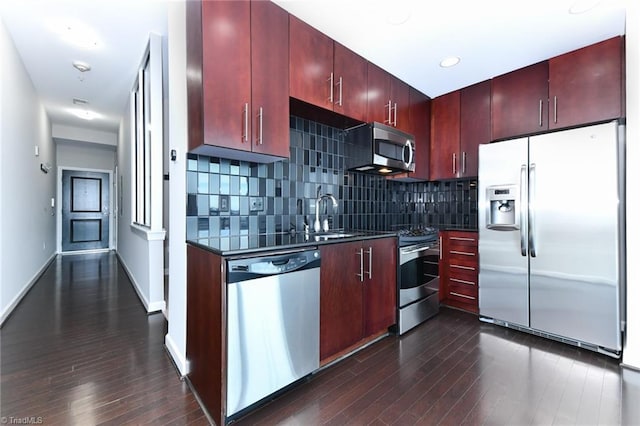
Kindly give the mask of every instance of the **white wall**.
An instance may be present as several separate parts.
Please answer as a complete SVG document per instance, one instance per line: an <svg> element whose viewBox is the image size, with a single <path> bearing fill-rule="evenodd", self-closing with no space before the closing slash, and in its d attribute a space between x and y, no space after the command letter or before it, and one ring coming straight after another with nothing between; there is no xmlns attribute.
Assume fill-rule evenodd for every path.
<svg viewBox="0 0 640 426"><path fill-rule="evenodd" d="M637 218L640 217L640 72L640 8L636 2L628 2L626 29L626 44L627 124L627 235L627 327L626 342L623 352L623 363L632 367L640 369L640 265L637 260L640 259L640 223Z"/></svg>
<svg viewBox="0 0 640 426"><path fill-rule="evenodd" d="M62 139L107 145L116 146L118 141L116 133L76 127L57 124L52 124L52 137L55 139Z"/></svg>
<svg viewBox="0 0 640 426"><path fill-rule="evenodd" d="M50 206L51 198L56 196L56 167L55 148L52 140L50 122L17 51L4 25L0 19L0 131L1 135L0 182L0 324L4 321L55 255L55 217ZM48 163L52 168L47 174L40 171L40 163ZM35 156L35 145L39 150L39 157Z"/></svg>
<svg viewBox="0 0 640 426"><path fill-rule="evenodd" d="M117 219L117 254L131 279L142 302L148 312L162 311L165 307L163 287L164 281L163 244L165 233L162 227L163 184L162 165L162 128L154 123L162 123L162 81L159 92L152 91L152 129L151 189L151 228L146 228L132 224L132 184L133 180L132 161L132 120L130 110L131 100L126 104L118 135L117 163L119 175L115 178L117 182L123 181L122 192L119 197L122 202L119 207ZM151 61L160 60L162 38L155 36L152 45ZM151 86L155 88L154 74L152 70ZM159 117L155 114L158 102L160 106Z"/></svg>
<svg viewBox="0 0 640 426"><path fill-rule="evenodd" d="M116 162L116 147L108 145L60 140L56 140L56 151L57 165L60 167L66 167L81 168L114 171Z"/></svg>
<svg viewBox="0 0 640 426"><path fill-rule="evenodd" d="M171 232L169 243L169 265L168 330L165 340L166 346L181 374L185 375L189 372L186 363L186 208L186 169L187 131L186 52L185 1L169 2L168 33L169 124L169 143L168 150L175 149L177 153L177 160L169 164L170 179L169 184L169 225Z"/></svg>

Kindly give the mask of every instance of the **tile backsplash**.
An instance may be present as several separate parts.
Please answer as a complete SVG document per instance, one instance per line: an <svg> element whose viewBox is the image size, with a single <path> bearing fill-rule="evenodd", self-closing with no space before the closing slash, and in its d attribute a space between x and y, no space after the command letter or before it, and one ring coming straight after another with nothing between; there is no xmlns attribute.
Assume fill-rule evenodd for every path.
<svg viewBox="0 0 640 426"><path fill-rule="evenodd" d="M390 230L402 225L477 228L477 188L475 179L437 182L399 182L380 176L344 171L344 132L336 128L292 116L290 123L290 159L268 164L261 164L190 154L187 158L187 239L218 238L290 231L293 227L300 232L307 223L312 230L316 211L316 198L318 193L334 195L338 202L337 210L324 199L319 205L321 218L328 218L331 229L343 228L357 230Z"/></svg>

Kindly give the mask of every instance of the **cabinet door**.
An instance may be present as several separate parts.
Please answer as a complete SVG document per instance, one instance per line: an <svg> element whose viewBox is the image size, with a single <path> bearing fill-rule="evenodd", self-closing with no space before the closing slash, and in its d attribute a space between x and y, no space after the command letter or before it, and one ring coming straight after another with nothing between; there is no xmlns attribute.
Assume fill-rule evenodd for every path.
<svg viewBox="0 0 640 426"><path fill-rule="evenodd" d="M364 284L365 325L364 338L382 331L386 331L388 327L396 323L396 280L397 250L395 237L362 241L364 249L364 268L365 273Z"/></svg>
<svg viewBox="0 0 640 426"><path fill-rule="evenodd" d="M252 136L252 150L256 152L285 157L289 157L289 50L288 13L272 2L254 1L251 5L251 56L252 78L251 119L253 131Z"/></svg>
<svg viewBox="0 0 640 426"><path fill-rule="evenodd" d="M367 61L363 58L345 47L339 43L334 42L334 100L333 110L348 117L361 121L366 121L367 107Z"/></svg>
<svg viewBox="0 0 640 426"><path fill-rule="evenodd" d="M251 130L251 120L247 120L245 114L250 114L251 90L250 39L250 2L214 1L203 1L202 6L202 40L203 56L202 73L204 144L247 150L251 149L249 137Z"/></svg>
<svg viewBox="0 0 640 426"><path fill-rule="evenodd" d="M458 154L460 143L460 91L456 91L433 99L431 103L431 125L430 156L430 179L434 180L455 178L458 165Z"/></svg>
<svg viewBox="0 0 640 426"><path fill-rule="evenodd" d="M422 180L429 180L430 140L430 124L431 100L425 95L413 88L410 88L410 105L409 128L408 133L414 135L416 148L415 157L416 168L414 173L410 173L409 177Z"/></svg>
<svg viewBox="0 0 640 426"><path fill-rule="evenodd" d="M491 112L492 140L502 139L539 132L548 129L548 63L544 61L494 78L491 82Z"/></svg>
<svg viewBox="0 0 640 426"><path fill-rule="evenodd" d="M323 360L353 345L362 338L363 330L363 302L362 283L356 274L360 272L360 261L359 254L362 246L360 242L325 245L320 247L321 259L320 310L320 359Z"/></svg>
<svg viewBox="0 0 640 426"><path fill-rule="evenodd" d="M333 70L333 40L291 14L289 23L290 74L290 96L314 105L327 109L334 109L331 100L333 88L331 84L330 77Z"/></svg>
<svg viewBox="0 0 640 426"><path fill-rule="evenodd" d="M381 68L369 62L367 68L367 122L377 122L389 125L389 117L390 88L390 74L385 71Z"/></svg>
<svg viewBox="0 0 640 426"><path fill-rule="evenodd" d="M605 120L618 118L622 116L622 59L623 49L621 36L610 39L554 58L549 60L549 89L550 111L549 128L560 128Z"/></svg>
<svg viewBox="0 0 640 426"><path fill-rule="evenodd" d="M390 97L392 104L391 125L404 131L408 131L410 127L410 99L409 86L401 80L391 75L389 78L390 84Z"/></svg>
<svg viewBox="0 0 640 426"><path fill-rule="evenodd" d="M490 109L491 97L491 82L489 80L461 89L460 100L460 165L458 169L458 177L470 177L478 175L478 145L489 143L491 138L490 133L491 113Z"/></svg>

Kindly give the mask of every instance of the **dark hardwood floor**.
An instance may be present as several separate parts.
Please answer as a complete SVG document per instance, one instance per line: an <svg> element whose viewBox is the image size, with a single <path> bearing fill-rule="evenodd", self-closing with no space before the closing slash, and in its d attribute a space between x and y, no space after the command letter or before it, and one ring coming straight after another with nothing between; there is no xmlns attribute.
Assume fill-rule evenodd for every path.
<svg viewBox="0 0 640 426"><path fill-rule="evenodd" d="M444 308L439 315L402 337L391 336L327 368L262 407L237 420L235 425L338 425L485 424L522 425L569 424L640 425L640 373L619 367L618 361L582 349L479 322L475 315ZM58 257L0 330L1 366L0 415L7 419L42 418L42 424L81 425L104 424L207 424L207 420L186 384L182 382L163 347L166 323L162 314L146 315L128 279L112 253Z"/></svg>
<svg viewBox="0 0 640 426"><path fill-rule="evenodd" d="M8 424L12 419L41 418L43 424L76 425L117 424L208 424L205 416L185 382L181 380L163 345L166 332L166 321L162 314L147 315L134 291L130 281L113 253L58 256L0 329L1 358L0 413Z"/></svg>

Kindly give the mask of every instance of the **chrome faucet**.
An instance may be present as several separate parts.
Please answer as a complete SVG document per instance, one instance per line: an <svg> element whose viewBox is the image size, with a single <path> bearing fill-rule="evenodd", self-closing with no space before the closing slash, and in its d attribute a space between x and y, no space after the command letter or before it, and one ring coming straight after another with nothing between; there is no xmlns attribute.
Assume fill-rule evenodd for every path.
<svg viewBox="0 0 640 426"><path fill-rule="evenodd" d="M315 205L315 212L314 231L319 233L322 229L325 233L329 230L328 221L326 218L321 225L319 217L320 204L323 199L332 199L334 210L338 205L336 198L331 194L321 194L321 188L319 185L317 192L317 197Z"/></svg>

